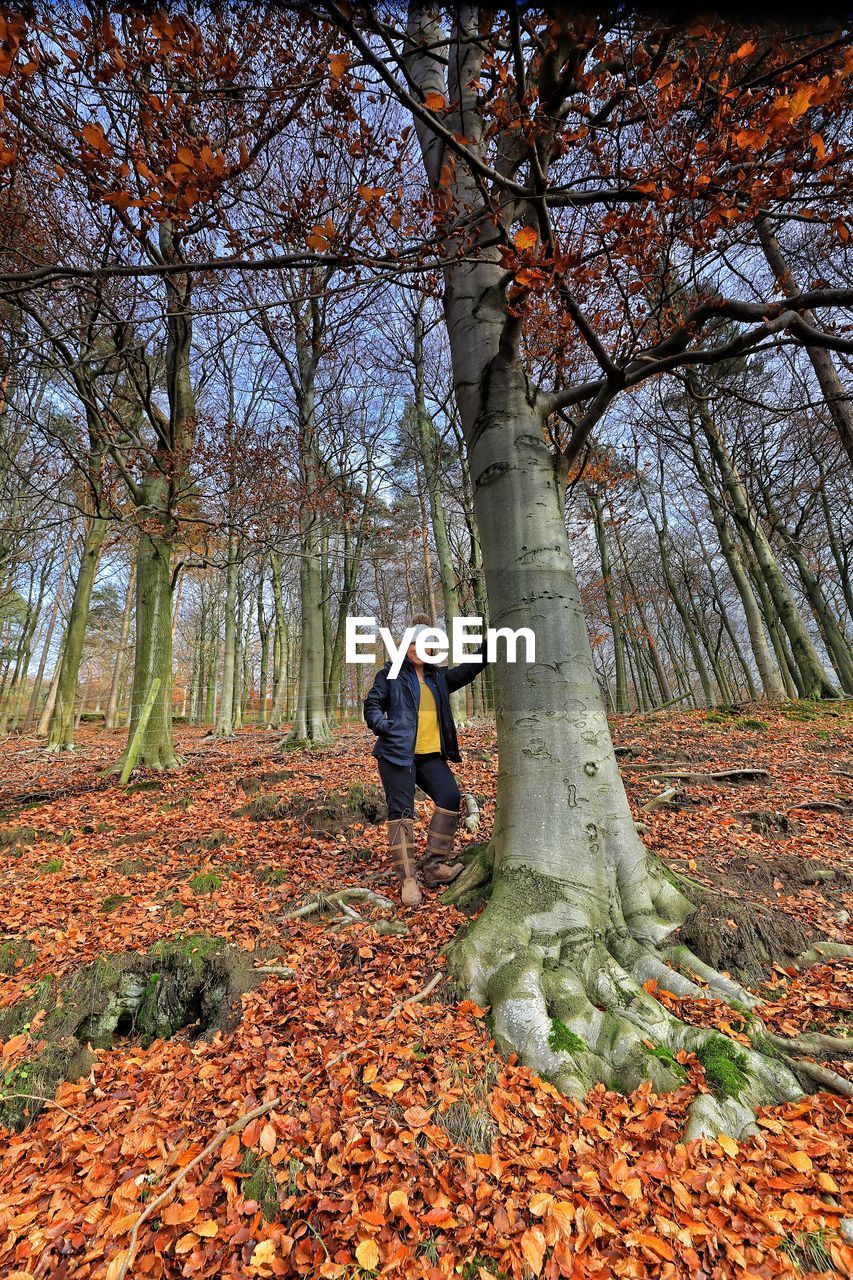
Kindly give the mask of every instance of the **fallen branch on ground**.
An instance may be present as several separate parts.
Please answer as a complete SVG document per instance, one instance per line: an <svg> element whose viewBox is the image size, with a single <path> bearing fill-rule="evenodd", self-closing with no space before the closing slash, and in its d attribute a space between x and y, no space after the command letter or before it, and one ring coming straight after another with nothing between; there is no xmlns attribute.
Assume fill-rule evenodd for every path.
<svg viewBox="0 0 853 1280"><path fill-rule="evenodd" d="M351 903L356 902L386 910L394 910L395 906L392 900L365 887L351 887L328 894L321 892L304 904L288 914L287 919L296 919L308 916L325 914L330 916L337 909L340 913L358 916L351 908Z"/></svg>
<svg viewBox="0 0 853 1280"><path fill-rule="evenodd" d="M689 771L668 769L660 771L663 777L681 781L702 782L725 782L734 783L760 781L768 781L772 778L768 770L757 768L738 769L715 771Z"/></svg>
<svg viewBox="0 0 853 1280"><path fill-rule="evenodd" d="M668 807L681 790L677 787L669 787L658 795L653 797L642 805L641 809L646 812L653 812L662 808Z"/></svg>

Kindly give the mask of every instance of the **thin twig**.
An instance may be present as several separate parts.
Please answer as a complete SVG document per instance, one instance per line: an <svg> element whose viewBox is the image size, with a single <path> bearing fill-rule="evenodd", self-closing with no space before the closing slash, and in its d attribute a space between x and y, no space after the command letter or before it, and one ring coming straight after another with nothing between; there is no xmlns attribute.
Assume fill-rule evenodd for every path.
<svg viewBox="0 0 853 1280"><path fill-rule="evenodd" d="M35 1095L28 1093L15 1092L0 1094L0 1101L5 1103L12 1099L19 1099L36 1101L48 1106L55 1108L78 1123L91 1128L98 1136L103 1137L103 1132L91 1121L87 1120L62 1106L54 1100L41 1095Z"/></svg>

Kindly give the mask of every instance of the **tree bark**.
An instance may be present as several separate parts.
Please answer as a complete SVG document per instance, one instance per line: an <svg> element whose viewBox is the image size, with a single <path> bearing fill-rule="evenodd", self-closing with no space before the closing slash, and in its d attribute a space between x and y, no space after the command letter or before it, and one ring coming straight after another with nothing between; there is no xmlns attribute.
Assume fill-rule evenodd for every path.
<svg viewBox="0 0 853 1280"><path fill-rule="evenodd" d="M172 593L171 570L178 529L175 511L195 436L196 410L190 365L192 342L192 285L190 273L177 270L164 277L166 300L166 386L169 410L168 419L157 414L157 444L144 479L132 489L139 523L136 595L136 638L127 749L133 741L139 718L153 679L159 678L158 692L140 743L138 766L160 769L178 768L180 761L174 750L172 731ZM163 261L178 267L182 261L179 236L166 220L158 225L159 252ZM115 767L120 772L124 761L120 758Z"/></svg>
<svg viewBox="0 0 853 1280"><path fill-rule="evenodd" d="M174 750L172 730L172 602L171 566L174 531L162 502L164 483L163 478L151 477L145 486L150 496L149 510L159 510L159 519L149 520L139 533L136 567L136 618L134 663L128 731L128 749L134 741L141 714L154 681L160 682L139 743L136 766L168 770L178 766L180 761ZM125 761L124 755L115 767L120 773Z"/></svg>
<svg viewBox="0 0 853 1280"><path fill-rule="evenodd" d="M268 722L269 728L278 728L286 717L287 701L288 649L285 621L280 559L276 552L271 552L270 557L273 590L274 610L273 683L273 702Z"/></svg>

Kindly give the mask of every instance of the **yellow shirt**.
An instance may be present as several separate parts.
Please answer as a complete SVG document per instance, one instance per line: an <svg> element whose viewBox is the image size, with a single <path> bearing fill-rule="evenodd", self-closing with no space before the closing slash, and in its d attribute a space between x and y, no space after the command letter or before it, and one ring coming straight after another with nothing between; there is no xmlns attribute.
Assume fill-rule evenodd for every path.
<svg viewBox="0 0 853 1280"><path fill-rule="evenodd" d="M423 678L419 676L420 697L418 715L418 727L414 751L416 755L441 752L441 747L436 700L434 694Z"/></svg>

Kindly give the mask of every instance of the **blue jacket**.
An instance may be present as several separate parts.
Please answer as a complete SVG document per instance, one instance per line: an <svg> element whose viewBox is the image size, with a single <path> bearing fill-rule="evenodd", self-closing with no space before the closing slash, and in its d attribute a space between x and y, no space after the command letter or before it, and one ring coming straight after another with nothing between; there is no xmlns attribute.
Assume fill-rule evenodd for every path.
<svg viewBox="0 0 853 1280"><path fill-rule="evenodd" d="M405 766L413 763L418 724L420 685L415 667L405 657L397 678L389 678L390 661L377 673L372 687L364 700L364 719L377 738L372 755L386 759L392 763ZM442 757L454 761L461 760L449 695L473 681L486 664L484 641L478 654L465 663L449 668L425 664L424 677L436 700Z"/></svg>

